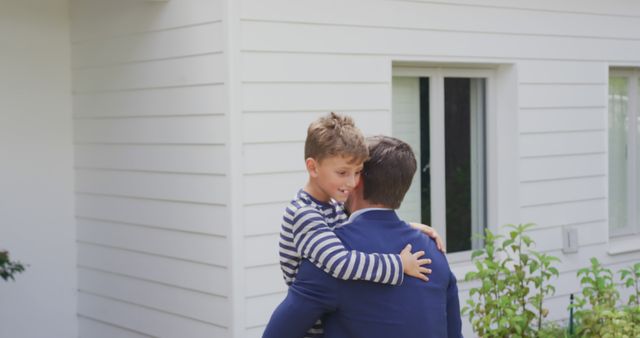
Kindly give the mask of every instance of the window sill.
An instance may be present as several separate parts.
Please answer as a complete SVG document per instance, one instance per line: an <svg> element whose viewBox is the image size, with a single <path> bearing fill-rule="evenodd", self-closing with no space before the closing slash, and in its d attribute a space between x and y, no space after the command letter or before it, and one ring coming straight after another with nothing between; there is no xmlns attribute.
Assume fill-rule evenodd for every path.
<svg viewBox="0 0 640 338"><path fill-rule="evenodd" d="M448 262L452 271L458 280L459 283L463 282L467 273L475 270L475 266L471 259L471 255L472 251L463 251L465 252L448 253L446 254Z"/></svg>
<svg viewBox="0 0 640 338"><path fill-rule="evenodd" d="M621 237L615 237L609 238L609 247L607 253L612 256L635 252L640 252L640 234L634 234L632 235L628 235Z"/></svg>

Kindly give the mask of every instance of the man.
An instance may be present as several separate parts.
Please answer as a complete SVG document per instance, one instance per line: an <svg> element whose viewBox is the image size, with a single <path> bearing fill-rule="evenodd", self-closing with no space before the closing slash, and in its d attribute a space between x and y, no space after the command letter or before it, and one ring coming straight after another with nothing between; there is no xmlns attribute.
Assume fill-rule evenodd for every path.
<svg viewBox="0 0 640 338"><path fill-rule="evenodd" d="M429 337L437 338L450 337L461 337L461 323L456 280L449 267L445 256L437 250L435 242L400 220L395 213L411 184L416 168L416 161L409 145L397 139L389 137L377 137L369 139L370 159L365 163L361 180L350 195L346 205L352 213L348 221L335 232L347 249L366 252L398 252L409 242L415 250L424 250L432 260L429 283L408 276L400 286L388 286L362 281L343 281L331 277L307 261L303 261L285 300L276 309L264 333L264 338L301 338L317 319L322 317L324 324L324 336L328 338L354 337L379 338ZM377 266L365 266L361 269L369 271L384 269L383 265ZM385 275L391 272L381 271Z"/></svg>

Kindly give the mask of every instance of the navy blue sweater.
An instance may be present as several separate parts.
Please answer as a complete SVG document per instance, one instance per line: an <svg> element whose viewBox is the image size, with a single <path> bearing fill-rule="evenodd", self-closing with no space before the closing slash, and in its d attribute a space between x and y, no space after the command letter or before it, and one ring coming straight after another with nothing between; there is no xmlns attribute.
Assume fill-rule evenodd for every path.
<svg viewBox="0 0 640 338"><path fill-rule="evenodd" d="M408 242L413 245L413 251L424 250L427 257L432 259L430 281L426 282L407 276L401 286L392 286L360 281L344 281L333 278L306 260L301 264L296 279L289 289L287 296L274 312L264 334L263 338L301 338L318 318L323 318L325 337L330 338L352 337L385 338L423 337L428 338L462 337L459 301L456 279L450 269L445 256L437 250L435 242L400 220L393 210L368 210L334 231L346 248L367 253L380 252L400 252Z"/></svg>

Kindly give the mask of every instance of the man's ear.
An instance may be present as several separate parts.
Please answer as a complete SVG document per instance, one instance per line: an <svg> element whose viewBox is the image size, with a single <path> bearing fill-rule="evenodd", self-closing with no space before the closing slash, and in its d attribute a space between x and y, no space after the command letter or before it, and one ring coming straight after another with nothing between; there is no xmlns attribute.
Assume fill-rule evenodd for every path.
<svg viewBox="0 0 640 338"><path fill-rule="evenodd" d="M310 157L305 160L306 168L310 176L314 178L318 176L318 164L316 160Z"/></svg>

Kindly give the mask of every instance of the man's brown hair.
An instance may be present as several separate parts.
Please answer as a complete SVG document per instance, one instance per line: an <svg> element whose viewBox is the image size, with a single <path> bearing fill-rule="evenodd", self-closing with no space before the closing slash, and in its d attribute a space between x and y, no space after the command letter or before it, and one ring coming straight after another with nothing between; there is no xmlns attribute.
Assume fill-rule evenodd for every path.
<svg viewBox="0 0 640 338"><path fill-rule="evenodd" d="M319 162L323 159L333 156L343 156L352 159L353 162L364 162L368 157L368 149L364 137L361 132L355 125L351 117L330 112L331 113L318 119L310 124L307 132L307 136L305 144L305 159L312 158Z"/></svg>
<svg viewBox="0 0 640 338"><path fill-rule="evenodd" d="M415 156L410 146L406 143L396 138L384 136L375 136L367 139L369 146L369 159L365 162L361 178L363 181L363 198L369 202L375 204L380 204L393 209L398 209L406 193L409 189L417 167Z"/></svg>

